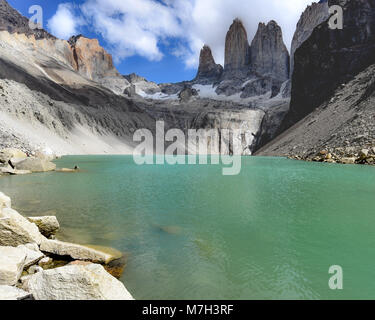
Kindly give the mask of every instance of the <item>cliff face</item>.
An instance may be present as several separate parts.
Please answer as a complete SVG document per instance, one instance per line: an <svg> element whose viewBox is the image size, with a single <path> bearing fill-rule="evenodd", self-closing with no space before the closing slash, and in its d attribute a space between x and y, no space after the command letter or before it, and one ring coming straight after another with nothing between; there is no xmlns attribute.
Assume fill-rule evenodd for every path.
<svg viewBox="0 0 375 320"><path fill-rule="evenodd" d="M250 55L248 39L246 30L242 23L240 19L235 19L228 32L226 36L225 47L225 58L224 73L233 73L246 72L249 67L250 59Z"/></svg>
<svg viewBox="0 0 375 320"><path fill-rule="evenodd" d="M120 75L115 67L114 68L112 57L103 47L101 47L97 39L89 39L79 35L70 38L68 42L70 44L74 59L73 67L79 73L89 79L97 82L117 93L123 93L126 88L130 86L129 82L124 77Z"/></svg>
<svg viewBox="0 0 375 320"><path fill-rule="evenodd" d="M80 73L90 79L95 80L99 79L105 76L119 75L117 71L114 67L111 55L106 52L99 44L99 41L96 39L89 39L84 37L80 35L70 38L68 42L70 43L73 53L75 60L74 68Z"/></svg>
<svg viewBox="0 0 375 320"><path fill-rule="evenodd" d="M221 76L223 72L223 68L220 64L216 64L212 54L212 52L209 46L205 45L202 49L200 53L199 66L197 75L195 80L198 82L202 83L202 81L205 83L211 83L217 81Z"/></svg>
<svg viewBox="0 0 375 320"><path fill-rule="evenodd" d="M55 37L51 35L43 29L30 29L29 24L29 20L25 17L23 17L20 13L10 6L6 0L0 0L0 31L7 31L12 34L13 33L19 33L28 35L34 35L36 39L55 38Z"/></svg>
<svg viewBox="0 0 375 320"><path fill-rule="evenodd" d="M331 162L355 163L374 163L374 157L365 154L375 153L375 128L373 119L375 115L375 85L373 76L375 71L375 0L330 0L329 5L340 4L344 10L344 30L331 30L325 22L316 27L309 38L296 50L291 103L290 110L282 126L283 132L258 152L259 155L282 156L288 156L307 160Z"/></svg>
<svg viewBox="0 0 375 320"><path fill-rule="evenodd" d="M341 5L344 10L344 30L333 30L329 28L328 23L323 23L316 27L310 37L295 51L295 62L292 83L292 93L290 110L282 126L283 131L300 120L330 98L338 86L351 80L356 75L375 62L375 0L329 0L328 5Z"/></svg>
<svg viewBox="0 0 375 320"><path fill-rule="evenodd" d="M270 21L268 24L260 23L256 34L250 47L248 43L246 31L241 21L236 19L231 26L226 36L225 53L225 65L223 74L220 80L216 84L216 94L229 96L238 94L243 99L259 96L265 96L270 93L269 98L273 98L281 92L282 84L289 79L289 53L283 41L281 29L275 21ZM281 95L286 98L289 94L286 90Z"/></svg>
<svg viewBox="0 0 375 320"><path fill-rule="evenodd" d="M283 41L281 29L275 21L270 21L268 24L260 23L256 34L251 45L251 68L254 73L258 75L265 76L269 75L282 81L289 79L289 53Z"/></svg>
<svg viewBox="0 0 375 320"><path fill-rule="evenodd" d="M291 55L291 64L290 73L292 77L294 66L294 55L296 50L309 38L315 27L327 20L329 16L328 9L328 2L329 1L325 0L318 3L313 3L309 6L306 9L302 14L299 21L292 41L291 50L290 57Z"/></svg>

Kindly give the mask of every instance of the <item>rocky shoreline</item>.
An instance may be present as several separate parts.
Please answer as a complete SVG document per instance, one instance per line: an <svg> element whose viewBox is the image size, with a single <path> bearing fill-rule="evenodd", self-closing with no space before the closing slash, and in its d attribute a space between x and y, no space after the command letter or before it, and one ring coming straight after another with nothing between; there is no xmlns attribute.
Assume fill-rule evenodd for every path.
<svg viewBox="0 0 375 320"><path fill-rule="evenodd" d="M339 147L335 148L328 148L317 153L308 155L292 155L288 157L291 159L300 160L312 162L324 162L328 163L349 164L375 165L375 147L366 148L350 147Z"/></svg>
<svg viewBox="0 0 375 320"><path fill-rule="evenodd" d="M55 216L25 217L12 208L11 199L0 191L0 300L133 300L132 296L118 279L121 275L124 266L122 254L113 248L95 248L57 240L55 236L60 227L58 220ZM37 157L29 157L21 151L16 149L8 149L0 151L0 161L3 165L0 169L0 175L9 174L13 175L47 171L76 172L78 168L72 169L56 169L56 165L41 156Z"/></svg>

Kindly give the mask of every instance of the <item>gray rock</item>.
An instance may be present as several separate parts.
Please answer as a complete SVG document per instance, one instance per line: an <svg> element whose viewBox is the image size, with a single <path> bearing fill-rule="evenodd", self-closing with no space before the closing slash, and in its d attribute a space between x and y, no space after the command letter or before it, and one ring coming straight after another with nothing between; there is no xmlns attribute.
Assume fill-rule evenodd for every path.
<svg viewBox="0 0 375 320"><path fill-rule="evenodd" d="M190 101L192 97L197 96L198 94L197 90L193 89L190 87L185 87L178 95L181 102L186 102Z"/></svg>
<svg viewBox="0 0 375 320"><path fill-rule="evenodd" d="M32 299L32 295L29 293L23 290L16 287L3 285L0 285L0 301L7 300L27 300Z"/></svg>
<svg viewBox="0 0 375 320"><path fill-rule="evenodd" d="M235 19L232 24L226 36L225 47L225 58L224 73L228 74L234 72L238 73L247 72L249 68L250 58L250 50L249 46L247 33L245 27L240 19Z"/></svg>
<svg viewBox="0 0 375 320"><path fill-rule="evenodd" d="M49 238L57 233L57 232L60 228L59 222L55 216L44 216L42 217L28 217L27 219L31 222L37 225L38 228L42 235L43 235L48 238Z"/></svg>
<svg viewBox="0 0 375 320"><path fill-rule="evenodd" d="M2 163L6 164L12 159L23 159L27 158L27 155L25 153L18 149L14 148L5 148L0 151L0 163Z"/></svg>
<svg viewBox="0 0 375 320"><path fill-rule="evenodd" d="M26 259L24 264L24 268L27 268L33 265L38 263L41 259L45 257L45 256L39 249L38 245L35 242L34 244L30 244L22 245L18 246L17 248L21 250L25 253L26 257Z"/></svg>
<svg viewBox="0 0 375 320"><path fill-rule="evenodd" d="M6 167L0 167L0 174L9 175L20 175L31 174L32 172L28 170L18 170L11 168L13 167L8 166Z"/></svg>
<svg viewBox="0 0 375 320"><path fill-rule="evenodd" d="M328 6L341 5L343 9L344 32L331 29L327 23L322 23L315 28L311 35L296 51L294 55L294 69L292 83L292 94L290 110L282 125L281 132L286 130L308 115L325 102L333 102L340 98L333 93L343 85L370 66L375 63L375 34L374 30L375 20L375 0L352 1L328 0Z"/></svg>
<svg viewBox="0 0 375 320"><path fill-rule="evenodd" d="M212 83L218 80L221 76L223 72L223 68L220 64L216 64L216 63L213 57L212 52L209 46L205 45L202 49L200 53L199 66L197 75L194 81L197 83L207 84L205 83Z"/></svg>
<svg viewBox="0 0 375 320"><path fill-rule="evenodd" d="M102 265L94 264L87 265L69 265L64 267L41 271L25 279L23 285L23 289L33 294L35 300L133 300L133 298L122 283L106 272Z"/></svg>
<svg viewBox="0 0 375 320"><path fill-rule="evenodd" d="M305 9L301 16L294 34L291 47L291 51L290 55L291 59L291 64L290 73L292 77L294 65L294 55L296 51L311 35L315 27L327 20L329 16L328 7L328 1L326 2L314 2Z"/></svg>
<svg viewBox="0 0 375 320"><path fill-rule="evenodd" d="M284 43L281 29L276 22L272 20L266 26L264 23L260 23L256 34L251 44L251 68L254 73L261 76L270 76L277 79L282 82L283 82L289 79L289 53Z"/></svg>
<svg viewBox="0 0 375 320"><path fill-rule="evenodd" d="M81 245L54 240L43 239L40 246L40 251L61 256L69 256L74 259L79 260L85 260L93 262L108 264L108 263L116 258L111 255L107 253L84 246Z"/></svg>
<svg viewBox="0 0 375 320"><path fill-rule="evenodd" d="M33 243L40 244L42 240L43 236L39 231L37 226L29 221L14 210L9 208L4 208L0 213L0 246L11 246L15 247L19 245Z"/></svg>
<svg viewBox="0 0 375 320"><path fill-rule="evenodd" d="M36 158L28 158L15 164L15 168L18 170L26 170L34 172L45 172L52 171L56 169L56 165L53 163L42 159Z"/></svg>
<svg viewBox="0 0 375 320"><path fill-rule="evenodd" d="M0 285L8 285L12 286L16 284L21 276L26 260L26 256L25 252L21 249L12 247L8 247L2 246L0 249Z"/></svg>

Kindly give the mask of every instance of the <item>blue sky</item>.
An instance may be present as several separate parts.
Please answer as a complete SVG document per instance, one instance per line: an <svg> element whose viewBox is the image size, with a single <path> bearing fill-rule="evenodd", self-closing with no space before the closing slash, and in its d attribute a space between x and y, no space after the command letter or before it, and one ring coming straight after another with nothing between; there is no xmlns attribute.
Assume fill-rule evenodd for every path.
<svg viewBox="0 0 375 320"><path fill-rule="evenodd" d="M27 17L31 16L28 12L30 5L40 5L43 9L43 27L58 37L67 39L71 35L81 33L90 38L98 38L102 46L113 55L116 66L122 74L128 74L134 72L152 81L159 82L175 82L192 79L196 74L200 50L204 44L208 44L212 49L217 63L224 63L224 45L226 32L234 18L239 17L245 23L250 43L259 22L267 22L273 18L282 26L285 44L289 47L297 23L301 13L313 0L154 0L7 0L10 4Z"/></svg>

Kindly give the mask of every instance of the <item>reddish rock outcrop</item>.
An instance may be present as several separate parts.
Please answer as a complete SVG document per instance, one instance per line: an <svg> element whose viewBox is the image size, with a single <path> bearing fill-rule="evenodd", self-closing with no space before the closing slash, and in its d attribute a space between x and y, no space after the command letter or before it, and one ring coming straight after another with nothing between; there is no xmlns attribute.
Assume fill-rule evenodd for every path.
<svg viewBox="0 0 375 320"><path fill-rule="evenodd" d="M73 51L74 58L75 62L73 67L81 74L88 78L92 80L97 80L101 78L106 76L110 76L119 75L113 64L112 56L102 47L100 45L98 39L89 39L80 35L69 38L69 42Z"/></svg>

